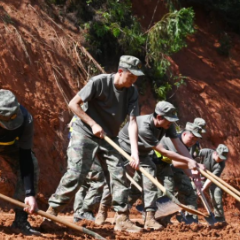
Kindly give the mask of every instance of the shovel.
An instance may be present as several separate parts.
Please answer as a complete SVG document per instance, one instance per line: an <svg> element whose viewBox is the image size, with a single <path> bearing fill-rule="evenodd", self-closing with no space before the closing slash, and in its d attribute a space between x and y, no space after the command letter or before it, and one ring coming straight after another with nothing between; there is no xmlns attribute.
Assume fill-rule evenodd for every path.
<svg viewBox="0 0 240 240"><path fill-rule="evenodd" d="M225 186L217 180L216 179L216 178L211 176L210 174L203 170L198 168L198 169L203 176L207 178L212 182L223 190L227 193L233 197L238 201L240 202L240 197Z"/></svg>
<svg viewBox="0 0 240 240"><path fill-rule="evenodd" d="M64 225L73 229L81 232L92 236L96 239L100 239L102 240L106 239L104 238L98 234L85 228L64 220L60 218L47 213L41 210L36 210L35 213L47 218L54 221ZM0 194L0 199L4 200L18 206L22 208L25 208L29 206L19 201L12 198L6 196L2 194Z"/></svg>
<svg viewBox="0 0 240 240"><path fill-rule="evenodd" d="M157 186L164 194L164 195L168 197L176 204L182 209L183 209L190 213L199 215L205 217L206 217L206 215L194 209L192 209L182 204L176 199L174 195L173 195L156 180L152 175L147 172L144 168L140 167L139 169L145 176L149 178L149 180ZM106 141L114 148L123 156L129 161L133 161L133 159L124 151L114 142L108 137L105 134L103 137L105 141Z"/></svg>
<svg viewBox="0 0 240 240"><path fill-rule="evenodd" d="M157 210L155 214L155 218L158 219L172 214L177 212L181 209L178 205L171 201L168 197L164 196L161 197L156 200L156 202ZM129 181L141 192L143 191L141 186L127 173L126 174L126 175ZM136 209L141 213L145 212L144 211L144 205L142 204L138 205L137 204Z"/></svg>
<svg viewBox="0 0 240 240"><path fill-rule="evenodd" d="M204 194L200 188L200 187L198 188L195 182L196 181L192 181L192 184L194 184L198 194L205 208L208 213L209 216L207 217L205 217L205 219L209 225L213 225L217 222L213 213L211 210L211 209L208 203Z"/></svg>
<svg viewBox="0 0 240 240"><path fill-rule="evenodd" d="M207 173L214 178L219 182L229 189L233 192L239 196L240 196L240 192L229 184L219 177L214 174L208 170L206 170Z"/></svg>
<svg viewBox="0 0 240 240"><path fill-rule="evenodd" d="M213 225L218 222L216 221L215 217L213 212L212 212L210 207L203 192L200 189L199 191L200 195L199 196L203 203L203 204L209 215L209 217L205 217L205 219L208 223L209 225Z"/></svg>

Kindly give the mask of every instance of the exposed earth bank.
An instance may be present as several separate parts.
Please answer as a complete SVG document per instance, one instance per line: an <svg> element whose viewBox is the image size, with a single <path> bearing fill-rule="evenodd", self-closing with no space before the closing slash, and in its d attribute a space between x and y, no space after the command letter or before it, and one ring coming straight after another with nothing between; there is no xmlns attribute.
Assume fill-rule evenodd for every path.
<svg viewBox="0 0 240 240"><path fill-rule="evenodd" d="M82 40L77 28L56 16L54 8L46 7L41 0L1 0L0 8L0 87L13 91L17 96L19 100L33 115L35 122L34 150L39 161L40 169L40 177L38 199L39 207L45 211L48 198L55 189L66 167L65 151L67 146L67 124L71 118L71 114L67 108L67 103L85 83L90 74L103 71L86 50L81 45ZM173 68L179 73L187 77L185 86L180 88L169 101L173 102L178 108L181 126L197 117L204 117L207 122L207 133L202 142L203 147L215 148L219 143L227 144L231 153L223 174L223 178L239 189L240 168L238 162L239 151L240 87L240 37L230 32L226 33L231 37L230 57L225 57L218 55L219 40L223 31L212 16L199 9L196 13L196 33L188 39L188 47L172 57ZM87 222L82 224L102 235L108 239L202 239L239 239L239 204L232 198L224 194L224 204L229 225L211 228L205 226L191 226L175 225L167 227L165 231L139 234L114 234L112 225L108 224L99 227ZM13 234L9 227L14 215L6 208L6 212L0 214L0 239L90 239L90 237L79 235L68 229L57 228L45 230L43 237L26 237L21 234ZM8 163L3 161L0 156L0 192L9 196L13 194L16 177ZM134 11L141 16L145 14L153 14L157 1L139 1L133 0ZM155 103L149 91L145 96L141 97L142 114L150 112ZM153 22L161 18L165 8L161 4L157 9ZM31 217L30 222L38 229L43 218L37 217ZM149 15L141 22L146 29L151 19ZM134 211L131 217L141 219ZM4 210L5 203L0 203Z"/></svg>

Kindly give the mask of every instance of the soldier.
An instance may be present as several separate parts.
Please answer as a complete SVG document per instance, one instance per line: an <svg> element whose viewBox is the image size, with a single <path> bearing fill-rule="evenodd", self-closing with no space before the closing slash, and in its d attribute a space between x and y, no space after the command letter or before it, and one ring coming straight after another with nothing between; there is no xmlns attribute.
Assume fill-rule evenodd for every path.
<svg viewBox="0 0 240 240"><path fill-rule="evenodd" d="M2 89L0 91L0 156L12 166L14 173L17 173L17 182L15 190L14 197L20 201L24 201L30 207L23 210L19 208L15 208L15 219L11 227L16 229L27 235L40 235L40 233L32 228L27 220L28 218L28 213L32 213L38 208L35 197L37 189L38 178L39 172L37 160L32 151L33 139L33 119L30 113L23 106L19 104L15 95L11 91Z"/></svg>
<svg viewBox="0 0 240 240"><path fill-rule="evenodd" d="M182 170L180 164L176 165L175 159L170 162L174 165L170 167L169 160L168 158L167 160L165 155L160 159L160 164L157 164L157 175L159 180L165 184L163 185L173 193L175 189L179 192L179 194L183 199L184 203L188 205L189 208L197 209L197 197L192 186L190 178L192 174L187 170ZM182 142L186 149L189 153L191 148L201 137L201 129L196 125L192 123L188 122L185 128L182 132L178 134L178 139ZM175 152L179 152L172 143L171 139L168 137L162 137L161 143L166 149ZM188 213L186 217L188 221L192 221L197 222L197 216L193 216ZM168 162L165 161L168 160Z"/></svg>
<svg viewBox="0 0 240 240"><path fill-rule="evenodd" d="M137 88L133 85L138 77L144 75L141 69L141 63L139 59L132 56L125 55L120 57L119 67L116 74L102 74L91 78L88 82L74 98L70 101L69 106L77 117L77 121L73 122L71 138L69 144L67 153L68 157L68 167L66 172L62 178L56 191L49 199L49 207L47 212L53 215L57 215L70 201L84 181L90 169L95 156L99 156L100 163L105 173L109 171L110 177L106 176L112 196L112 204L115 211L118 212L117 224L115 226L115 230L133 232L138 232L143 231L129 220L128 203L127 199L128 193L127 183L121 161L118 152L107 143L103 138L105 134L117 143L117 134L122 123L129 114L130 118L130 124L128 128L132 150L132 156L134 160L130 166L137 168L139 163L137 144L137 130L136 117L139 113ZM110 183L111 178L111 187Z"/></svg>
<svg viewBox="0 0 240 240"><path fill-rule="evenodd" d="M98 225L101 225L105 220L107 216L107 211L111 206L111 196L105 177L104 172L98 159L96 157L88 174L84 184L75 195L74 208L74 222L77 222L82 219L85 219L93 221ZM94 213L99 207L101 201L100 210L95 220ZM105 197L104 199L102 198L103 194ZM101 216L100 212L101 213L105 216Z"/></svg>
<svg viewBox="0 0 240 240"><path fill-rule="evenodd" d="M190 155L195 159L198 155L201 149L201 146L199 141L197 141L190 149ZM206 132L206 121L204 119L200 118L195 118L193 123L201 128L201 134L207 133Z"/></svg>
<svg viewBox="0 0 240 240"><path fill-rule="evenodd" d="M144 168L154 177L156 177L156 167L148 154L154 149L163 154L163 155L180 162L183 162L188 168L193 169L197 167L196 162L190 158L189 153L181 142L177 137L177 134L174 126L172 123L178 120L175 107L171 103L164 101L160 101L156 106L155 111L153 114L142 116L137 116L137 122L139 131L138 136L138 144L140 160L140 166ZM141 184L144 189L143 193L145 213L144 228L149 229L159 230L163 228L162 225L157 222L154 217L155 216L157 195L158 194L156 186L146 177L143 174L139 173L140 179ZM120 145L127 153L131 154L131 148L129 142L129 134L127 130L130 127L128 122L122 129L119 134L119 141ZM171 138L173 144L178 150L179 154L171 151L166 150L160 142L161 138L166 135Z"/></svg>
<svg viewBox="0 0 240 240"><path fill-rule="evenodd" d="M201 150L198 157L199 157L200 161L206 168L208 170L218 177L220 177L221 174L225 167L225 163L228 157L229 150L227 146L223 144L219 144L216 150L209 149L207 148L201 149ZM222 191L219 187L212 183L209 179L205 179L202 189L203 192L207 190L209 187L209 192L214 208L215 219L219 222L225 222L225 218L224 213L222 199Z"/></svg>

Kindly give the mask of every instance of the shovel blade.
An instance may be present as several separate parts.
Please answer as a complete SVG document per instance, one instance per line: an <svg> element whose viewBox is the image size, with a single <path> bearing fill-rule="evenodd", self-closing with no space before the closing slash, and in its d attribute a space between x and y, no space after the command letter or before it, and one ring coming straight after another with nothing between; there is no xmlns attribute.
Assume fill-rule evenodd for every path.
<svg viewBox="0 0 240 240"><path fill-rule="evenodd" d="M136 210L141 213L145 212L144 211L144 205L142 204L138 204L140 205L136 205Z"/></svg>
<svg viewBox="0 0 240 240"><path fill-rule="evenodd" d="M211 225L213 225L218 222L217 221L215 218L214 214L211 212L209 216L210 217L204 217L208 224Z"/></svg>
<svg viewBox="0 0 240 240"><path fill-rule="evenodd" d="M198 220L194 219L192 215L185 216L185 215L181 210L180 213L181 215L176 216L176 218L180 223L183 222L188 225L192 224L193 223L198 223Z"/></svg>
<svg viewBox="0 0 240 240"><path fill-rule="evenodd" d="M155 219L158 219L163 217L168 216L179 211L181 209L178 205L171 201L168 197L164 196L159 198L158 198L156 202L157 210L155 214ZM137 204L136 208L138 212L143 213L144 211L144 205L142 204L138 205Z"/></svg>
<svg viewBox="0 0 240 240"><path fill-rule="evenodd" d="M157 210L155 214L155 218L157 219L171 215L179 211L181 208L167 197L168 196L164 196L159 198L158 198L156 202L157 208Z"/></svg>

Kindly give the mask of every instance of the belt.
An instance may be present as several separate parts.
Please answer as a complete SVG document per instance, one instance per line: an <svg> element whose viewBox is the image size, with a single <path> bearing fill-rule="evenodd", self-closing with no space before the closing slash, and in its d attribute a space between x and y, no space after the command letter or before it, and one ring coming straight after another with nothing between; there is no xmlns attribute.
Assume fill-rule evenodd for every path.
<svg viewBox="0 0 240 240"><path fill-rule="evenodd" d="M13 141L7 142L0 142L0 145L4 146L13 145L17 139L18 141L19 139L19 137L16 137Z"/></svg>

